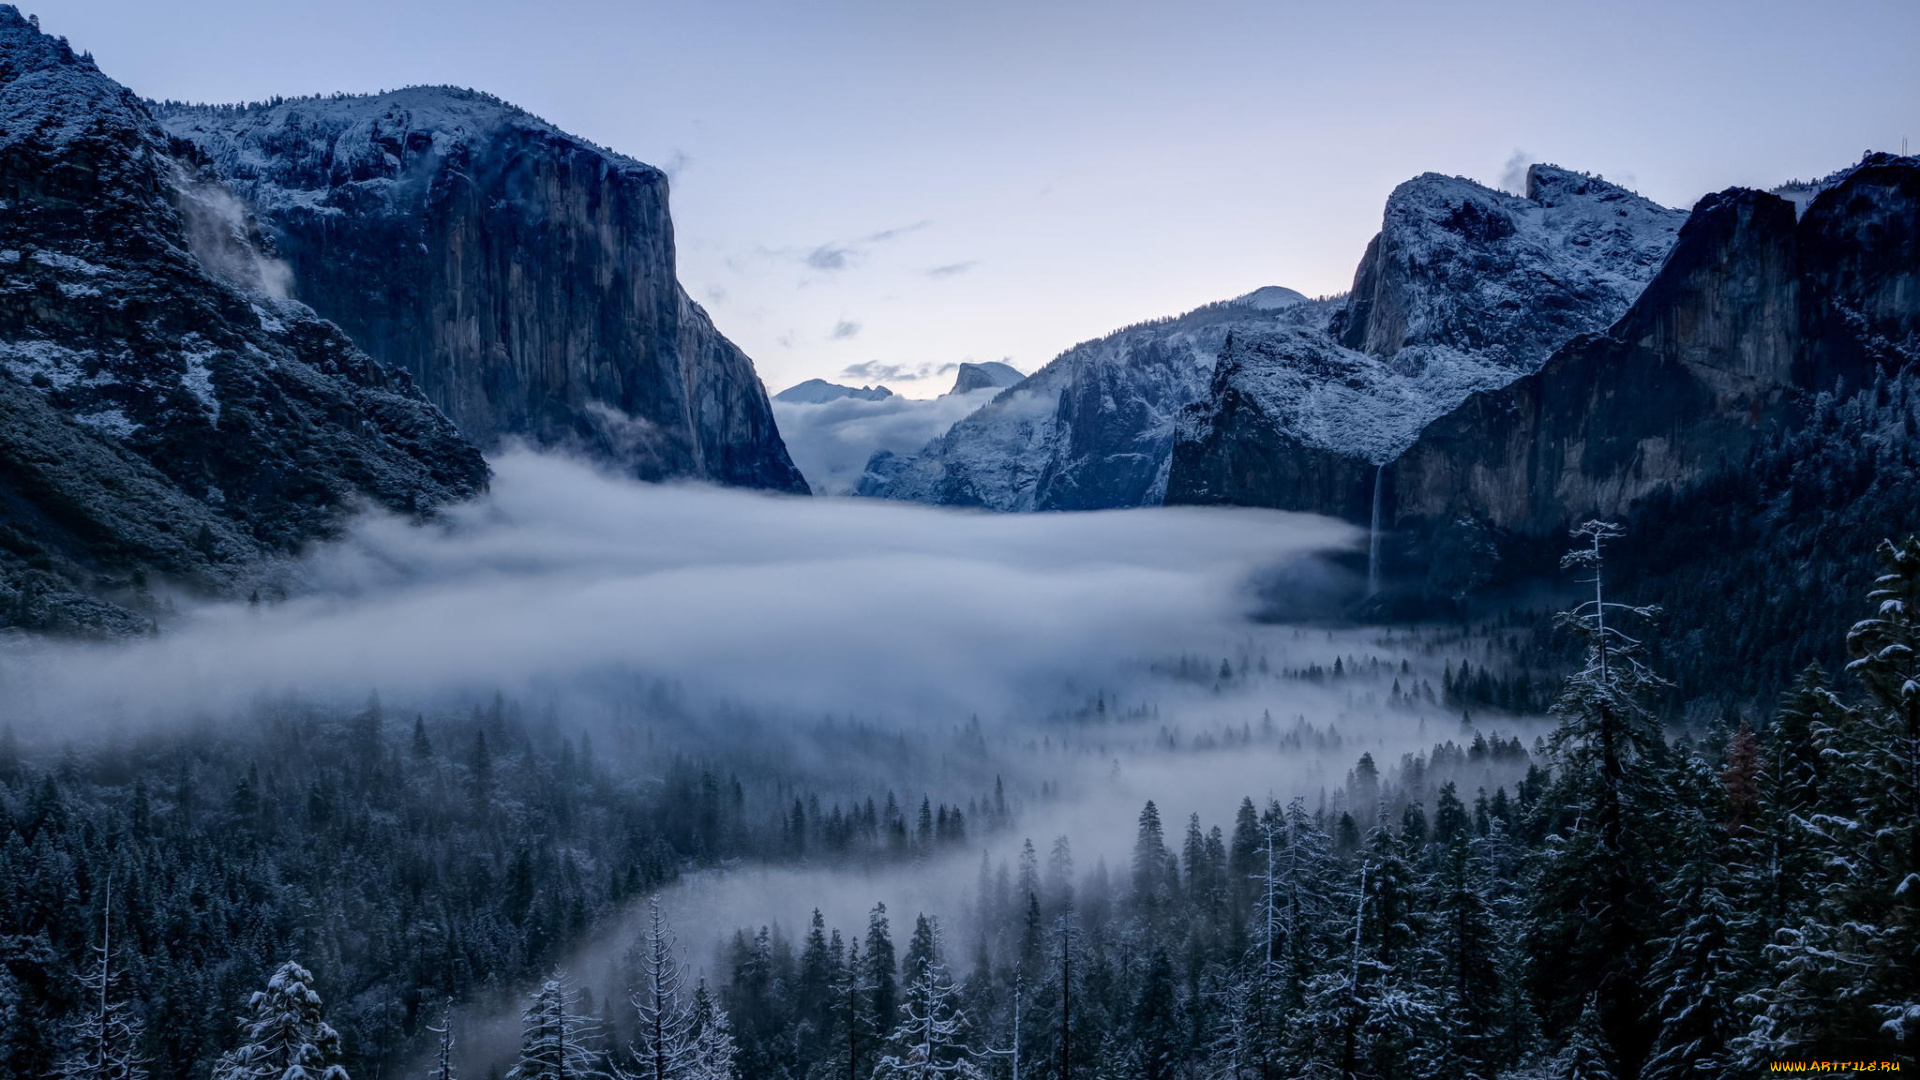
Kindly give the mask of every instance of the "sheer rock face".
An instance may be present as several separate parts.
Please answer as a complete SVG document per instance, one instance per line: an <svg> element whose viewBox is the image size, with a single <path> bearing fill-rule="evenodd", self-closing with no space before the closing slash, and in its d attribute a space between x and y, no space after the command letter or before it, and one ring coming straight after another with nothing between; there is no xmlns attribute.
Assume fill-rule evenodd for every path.
<svg viewBox="0 0 1920 1080"><path fill-rule="evenodd" d="M352 509L370 504L413 515L481 491L487 478L484 460L407 378L366 357L336 326L273 294L283 278L216 174L176 157L142 101L9 6L0 6L0 625L80 633L113 633L144 629L164 587L229 596L260 580L275 556L336 532Z"/></svg>
<svg viewBox="0 0 1920 1080"><path fill-rule="evenodd" d="M657 169L595 147L487 95L449 88L421 87L377 95L288 100L260 106L158 106L168 133L218 167L266 228L292 272L292 294L341 326L375 358L408 371L472 441L489 450L508 438L583 450L644 479L690 478L795 492L808 490L784 448L751 361L718 331L677 282L666 176Z"/></svg>
<svg viewBox="0 0 1920 1080"><path fill-rule="evenodd" d="M1387 470L1390 517L1396 527L1431 550L1446 546L1441 534L1473 529L1492 536L1546 537L1589 515L1621 517L1653 492L1683 490L1722 471L1739 468L1756 441L1785 425L1803 423L1812 395L1839 387L1869 385L1880 370L1895 371L1920 361L1920 159L1877 155L1835 180L1796 222L1793 204L1774 195L1736 189L1709 196L1697 206L1666 266L1625 316L1607 332L1571 341L1536 373L1502 389L1478 394L1427 427L1417 442ZM1435 576L1457 577L1457 567L1427 566Z"/></svg>

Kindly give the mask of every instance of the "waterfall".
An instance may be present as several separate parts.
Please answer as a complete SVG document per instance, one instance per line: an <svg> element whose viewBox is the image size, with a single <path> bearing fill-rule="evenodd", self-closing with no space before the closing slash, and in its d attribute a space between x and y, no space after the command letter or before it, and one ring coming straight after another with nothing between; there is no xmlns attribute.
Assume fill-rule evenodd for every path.
<svg viewBox="0 0 1920 1080"><path fill-rule="evenodd" d="M1369 539L1368 596L1376 595L1380 588L1381 523L1383 500L1383 479L1384 463L1376 466L1373 490L1371 522Z"/></svg>

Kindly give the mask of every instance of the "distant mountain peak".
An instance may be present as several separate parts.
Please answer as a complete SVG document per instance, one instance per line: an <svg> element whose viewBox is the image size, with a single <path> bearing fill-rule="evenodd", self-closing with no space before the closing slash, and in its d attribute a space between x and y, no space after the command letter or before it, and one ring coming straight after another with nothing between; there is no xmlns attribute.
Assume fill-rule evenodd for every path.
<svg viewBox="0 0 1920 1080"><path fill-rule="evenodd" d="M1308 298L1297 291L1279 286L1265 286L1234 299L1229 303L1261 310L1275 310L1308 302Z"/></svg>
<svg viewBox="0 0 1920 1080"><path fill-rule="evenodd" d="M989 361L980 363L964 362L959 365L954 385L948 393L952 395L963 394L982 389L1010 387L1024 379L1025 375L1010 365L1000 362Z"/></svg>
<svg viewBox="0 0 1920 1080"><path fill-rule="evenodd" d="M852 387L815 378L795 385L775 395L772 400L789 404L820 404L848 398L872 401L884 400L893 396L893 392L883 385Z"/></svg>

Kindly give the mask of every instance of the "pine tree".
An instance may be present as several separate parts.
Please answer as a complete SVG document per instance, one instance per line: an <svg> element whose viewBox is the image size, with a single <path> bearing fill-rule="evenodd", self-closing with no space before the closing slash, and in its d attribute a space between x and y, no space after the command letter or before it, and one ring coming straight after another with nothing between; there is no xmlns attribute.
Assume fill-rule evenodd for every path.
<svg viewBox="0 0 1920 1080"><path fill-rule="evenodd" d="M1725 786L1704 761L1692 757L1680 770L1674 787L1678 798L1662 813L1667 822L1663 831L1678 850L1677 871L1664 888L1668 910L1661 919L1673 932L1656 944L1657 953L1648 973L1648 996L1659 1031L1641 1075L1649 1080L1678 1080L1732 1067L1727 1058L1728 1047L1739 1032L1735 998L1741 973L1733 952L1736 917L1727 849L1734 842L1708 812ZM1738 822L1735 798L1726 798L1728 823ZM1730 752L1744 755L1736 742ZM1757 797L1747 813L1757 812Z"/></svg>
<svg viewBox="0 0 1920 1080"><path fill-rule="evenodd" d="M1139 992L1134 1003L1128 1035L1133 1045L1133 1075L1142 1080L1170 1080L1177 1075L1182 1044L1181 1019L1171 959L1163 947L1156 946L1152 950Z"/></svg>
<svg viewBox="0 0 1920 1080"><path fill-rule="evenodd" d="M347 1080L347 1072L339 1063L341 1048L338 1033L324 1021L321 997L311 989L312 975L295 961L286 961L272 975L265 990L254 993L249 1002L249 1015L242 1020L243 1045L223 1055L213 1071L213 1080Z"/></svg>
<svg viewBox="0 0 1920 1080"><path fill-rule="evenodd" d="M599 1034L597 1025L591 1018L577 1013L576 995L563 974L557 972L529 995L529 1002L522 1015L523 1039L518 1059L507 1075L507 1080L603 1080L608 1076L599 1066L599 1054L595 1046Z"/></svg>
<svg viewBox="0 0 1920 1080"><path fill-rule="evenodd" d="M1556 960L1536 970L1535 993L1549 1019L1567 1026L1591 1007L1625 1076L1635 1076L1651 1042L1643 993L1648 959L1646 927L1656 919L1659 903L1651 884L1663 876L1655 856L1660 846L1648 823L1654 809L1668 803L1656 767L1666 750L1658 721L1643 701L1663 684L1639 659L1639 642L1620 629L1621 617L1651 618L1656 610L1609 602L1603 591L1603 544L1622 535L1615 525L1594 520L1572 531L1578 544L1562 564L1590 570L1594 598L1561 615L1558 623L1584 640L1586 665L1568 678L1553 711L1560 721L1550 742L1556 765L1552 788L1539 813L1548 815L1547 838L1535 869L1530 953Z"/></svg>
<svg viewBox="0 0 1920 1080"><path fill-rule="evenodd" d="M120 969L116 967L113 946L113 885L110 873L104 888L101 942L93 948L97 960L92 970L79 979L88 996L88 1008L75 1028L73 1053L57 1065L55 1075L60 1080L145 1080L147 1073L141 1048L145 1026L129 1002L119 995Z"/></svg>
<svg viewBox="0 0 1920 1080"><path fill-rule="evenodd" d="M429 1074L430 1080L458 1080L452 1061L455 1046L454 1029L454 1013L452 999L448 998L444 1006L440 1025L428 1025L427 1030L438 1036L435 1063Z"/></svg>
<svg viewBox="0 0 1920 1080"><path fill-rule="evenodd" d="M1920 538L1883 543L1877 553L1885 568L1869 595L1876 612L1848 632L1849 671L1864 683L1868 700L1850 710L1816 698L1817 715L1808 732L1821 772L1809 812L1795 816L1824 875L1824 885L1774 937L1767 950L1770 971L1740 1003L1752 1012L1752 1028L1737 1041L1746 1064L1811 1051L1863 1058L1887 1054L1898 1044L1920 1038L1920 611Z"/></svg>
<svg viewBox="0 0 1920 1080"><path fill-rule="evenodd" d="M938 924L922 919L929 931L929 957L911 973L904 1000L900 1006L900 1020L888 1040L888 1052L882 1056L873 1074L873 1080L934 1080L940 1078L983 1080L974 1055L967 1045L968 1021L958 1002L954 986L945 966L939 962Z"/></svg>
<svg viewBox="0 0 1920 1080"><path fill-rule="evenodd" d="M877 1035L890 1030L899 1005L896 958L885 904L880 902L870 911L868 931L866 936L865 981L869 996L865 1024L868 1031Z"/></svg>
<svg viewBox="0 0 1920 1080"><path fill-rule="evenodd" d="M631 1048L634 1071L616 1070L619 1080L688 1080L696 1066L696 1037L691 1009L680 999L685 973L675 952L673 935L664 918L658 896L650 897L647 928L639 951L640 985L629 990L629 999L639 1018Z"/></svg>
<svg viewBox="0 0 1920 1080"><path fill-rule="evenodd" d="M735 1067L737 1052L730 1019L726 1011L714 1002L702 980L696 987L691 1008L691 1017L694 1036L691 1068L687 1071L686 1080L735 1080Z"/></svg>
<svg viewBox="0 0 1920 1080"><path fill-rule="evenodd" d="M1617 1080L1618 1075L1615 1055L1603 1028L1597 1002L1591 998L1584 1006L1549 1074L1555 1080Z"/></svg>

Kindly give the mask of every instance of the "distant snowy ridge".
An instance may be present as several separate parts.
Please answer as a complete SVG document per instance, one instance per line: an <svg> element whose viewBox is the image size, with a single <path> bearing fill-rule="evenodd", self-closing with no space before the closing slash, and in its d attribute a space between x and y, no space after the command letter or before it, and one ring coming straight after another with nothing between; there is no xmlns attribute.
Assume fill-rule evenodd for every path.
<svg viewBox="0 0 1920 1080"><path fill-rule="evenodd" d="M1167 464L1180 411L1206 394L1216 357L1230 334L1297 323L1314 306L1289 289L1264 289L1176 316L1141 323L1072 347L1038 371L1008 388L915 454L876 454L857 490L862 495L1008 511L1095 509L1156 504L1165 490Z"/></svg>
<svg viewBox="0 0 1920 1080"><path fill-rule="evenodd" d="M852 387L816 378L804 381L774 395L773 400L778 402L806 404L821 404L838 399L851 398L872 401L884 400L894 395L885 385Z"/></svg>

